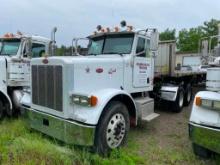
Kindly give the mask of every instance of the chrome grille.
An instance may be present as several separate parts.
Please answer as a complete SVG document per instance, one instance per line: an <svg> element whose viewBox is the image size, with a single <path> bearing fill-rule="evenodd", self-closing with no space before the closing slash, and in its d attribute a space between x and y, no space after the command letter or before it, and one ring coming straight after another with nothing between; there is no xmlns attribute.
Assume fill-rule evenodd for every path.
<svg viewBox="0 0 220 165"><path fill-rule="evenodd" d="M32 100L33 104L34 104L47 107L58 111L62 111L63 103L63 93L62 70L62 66L41 65L32 65L31 69L32 75Z"/></svg>

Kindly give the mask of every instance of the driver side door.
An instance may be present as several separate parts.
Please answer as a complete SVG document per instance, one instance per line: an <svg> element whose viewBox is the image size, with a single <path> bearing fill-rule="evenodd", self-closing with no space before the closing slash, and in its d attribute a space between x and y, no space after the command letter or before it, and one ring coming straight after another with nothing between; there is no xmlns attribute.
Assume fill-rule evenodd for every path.
<svg viewBox="0 0 220 165"><path fill-rule="evenodd" d="M150 55L150 39L149 39L139 36L137 39L136 50L136 54L134 58L133 77L133 86L136 88L150 87L150 82L152 79L152 59Z"/></svg>

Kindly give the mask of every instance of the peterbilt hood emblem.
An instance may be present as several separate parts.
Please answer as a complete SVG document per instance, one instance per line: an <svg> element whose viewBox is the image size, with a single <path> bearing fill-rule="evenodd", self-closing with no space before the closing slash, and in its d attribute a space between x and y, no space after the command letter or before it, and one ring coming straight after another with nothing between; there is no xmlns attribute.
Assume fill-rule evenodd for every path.
<svg viewBox="0 0 220 165"><path fill-rule="evenodd" d="M97 68L96 71L98 73L102 73L103 72L103 68Z"/></svg>

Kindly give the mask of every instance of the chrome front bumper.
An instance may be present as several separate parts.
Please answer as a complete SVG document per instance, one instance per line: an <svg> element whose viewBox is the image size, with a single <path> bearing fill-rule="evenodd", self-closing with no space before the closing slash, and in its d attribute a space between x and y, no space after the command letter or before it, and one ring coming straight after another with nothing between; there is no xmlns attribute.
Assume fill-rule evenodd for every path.
<svg viewBox="0 0 220 165"><path fill-rule="evenodd" d="M80 145L91 146L94 144L95 130L95 126L89 126L81 124L78 123L73 121L67 120L57 117L44 113L43 113L29 108L25 108L28 125L32 128L52 137L53 137L64 142L68 144L73 144Z"/></svg>
<svg viewBox="0 0 220 165"><path fill-rule="evenodd" d="M202 126L197 124L191 123L189 123L189 135L191 140L195 143L199 145L212 151L220 154L220 129L212 128L206 126Z"/></svg>

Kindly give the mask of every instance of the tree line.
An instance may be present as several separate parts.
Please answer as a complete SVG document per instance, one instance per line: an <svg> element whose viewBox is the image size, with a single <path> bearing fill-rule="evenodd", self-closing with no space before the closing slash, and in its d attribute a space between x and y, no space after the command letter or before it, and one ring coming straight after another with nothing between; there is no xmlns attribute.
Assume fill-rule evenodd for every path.
<svg viewBox="0 0 220 165"><path fill-rule="evenodd" d="M206 21L203 23L204 24L197 27L193 27L188 29L185 28L179 31L177 36L176 33L176 29L171 29L167 28L165 31L161 32L159 37L161 41L168 40L176 40L178 52L197 52L199 47L199 40L205 37L209 38L211 36L217 35L218 33L218 25L220 22L220 20L212 19L208 21ZM211 48L214 48L217 44L217 38L213 39L211 46Z"/></svg>

